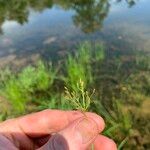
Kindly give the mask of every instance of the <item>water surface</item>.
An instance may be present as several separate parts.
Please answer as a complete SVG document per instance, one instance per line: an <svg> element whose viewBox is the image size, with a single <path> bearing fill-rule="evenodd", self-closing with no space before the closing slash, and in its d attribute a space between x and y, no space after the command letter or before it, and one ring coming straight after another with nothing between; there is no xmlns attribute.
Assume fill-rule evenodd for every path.
<svg viewBox="0 0 150 150"><path fill-rule="evenodd" d="M116 51L120 51L122 54L140 50L149 52L150 42L150 0L76 0L71 1L61 0L42 0L44 1L36 0L1 0L0 3L0 67L9 64L21 65L27 62L30 63L37 60L40 57L52 59L56 57L63 58L69 50L74 48L79 43L85 40L104 43L112 54Z"/></svg>

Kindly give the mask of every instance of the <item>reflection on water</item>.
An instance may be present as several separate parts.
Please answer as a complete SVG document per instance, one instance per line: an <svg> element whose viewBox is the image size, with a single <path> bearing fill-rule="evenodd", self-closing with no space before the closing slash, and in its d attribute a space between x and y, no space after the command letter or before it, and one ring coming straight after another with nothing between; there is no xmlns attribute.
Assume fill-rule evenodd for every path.
<svg viewBox="0 0 150 150"><path fill-rule="evenodd" d="M76 26L78 26L86 33L92 32L99 28L103 27L102 26L103 21L106 17L108 13L110 4L109 4L108 0L101 1L101 0L98 1L94 0L84 1L86 0L77 1L75 0L70 2L63 8L70 9L71 9L75 11L75 15L73 15L73 21ZM63 4L62 6L64 6Z"/></svg>
<svg viewBox="0 0 150 150"><path fill-rule="evenodd" d="M30 9L31 8L37 11L42 11L43 9L50 8L52 5L52 1L46 0L41 0L43 1L37 0L39 1L35 0L13 0L5 1L7 0L4 0L0 1L0 25L2 25L5 20L14 20L21 24L25 24L23 23L28 22L28 18Z"/></svg>
<svg viewBox="0 0 150 150"><path fill-rule="evenodd" d="M67 10L71 9L71 10L75 11L75 15L73 17L74 24L81 27L83 31L87 32L91 32L102 26L102 23L108 13L110 4L112 2L109 0L74 0L70 1L62 0L55 1L49 0L41 0L43 1L37 0L26 0L22 1L18 0L12 0L8 1L4 0L0 0L0 27L6 19L7 20L14 20L21 24L28 22L28 18L30 13L30 8L34 10L35 11L42 11L47 8L51 9L50 8L55 5L59 6L64 9ZM130 7L134 5L135 4L137 0L126 0L126 1ZM113 2L120 2L123 0L117 0ZM2 28L1 31L2 33Z"/></svg>
<svg viewBox="0 0 150 150"><path fill-rule="evenodd" d="M20 58L34 53L38 53L45 57L49 57L49 53L54 59L57 54L62 56L65 55L67 49L73 48L75 44L84 40L88 40L104 42L112 50L124 50L128 49L129 50L134 49L147 50L150 45L150 28L149 30L150 20L148 14L150 14L150 2L145 0L71 0L58 0L54 1L50 0L11 0L7 1L5 0L1 0L0 3L0 57L3 57L2 61L6 58L11 58L13 62L17 57L13 55L17 55ZM8 57L8 55L12 56L14 57Z"/></svg>

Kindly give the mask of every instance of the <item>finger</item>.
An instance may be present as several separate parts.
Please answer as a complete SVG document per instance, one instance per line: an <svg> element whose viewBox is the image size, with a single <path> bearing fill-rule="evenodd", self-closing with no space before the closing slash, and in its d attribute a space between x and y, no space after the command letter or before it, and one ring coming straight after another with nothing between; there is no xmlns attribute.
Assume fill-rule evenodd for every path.
<svg viewBox="0 0 150 150"><path fill-rule="evenodd" d="M58 133L52 136L48 142L42 147L38 150L54 150L52 149L59 150L84 150L88 148L90 144L94 141L96 137L101 131L98 124L97 123L94 119L87 117L83 117L81 118L76 120L69 125L64 129Z"/></svg>
<svg viewBox="0 0 150 150"><path fill-rule="evenodd" d="M117 147L114 141L105 136L102 135L98 135L95 140L94 143L94 150L117 150Z"/></svg>
<svg viewBox="0 0 150 150"><path fill-rule="evenodd" d="M52 133L58 132L64 128L73 121L79 118L83 117L83 115L81 112L77 111L69 111L51 110L47 110L36 113L35 113L21 117L17 119L9 120L4 123L0 125L1 129L0 129L1 131L5 131L6 130L7 132L11 130L11 131L16 132L21 129L22 132L27 135L31 137L39 137ZM99 116L93 113L86 113L87 116L93 118L98 124L101 131L104 129L104 123L103 119Z"/></svg>

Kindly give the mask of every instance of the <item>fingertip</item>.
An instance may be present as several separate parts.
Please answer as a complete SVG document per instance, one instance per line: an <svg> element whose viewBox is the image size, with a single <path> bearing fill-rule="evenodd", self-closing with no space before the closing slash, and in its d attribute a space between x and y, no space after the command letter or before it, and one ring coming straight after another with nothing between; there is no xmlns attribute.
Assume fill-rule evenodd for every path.
<svg viewBox="0 0 150 150"><path fill-rule="evenodd" d="M98 127L99 133L103 131L105 127L105 123L102 117L94 113L89 112L85 113L87 114L87 116L95 121Z"/></svg>
<svg viewBox="0 0 150 150"><path fill-rule="evenodd" d="M95 122L97 125L99 132L99 133L103 131L105 127L105 123L102 117L98 115L95 113L89 112L84 113L86 114L86 116L94 121L95 121ZM66 111L66 112L68 115L67 114L69 122L72 122L72 120L75 120L79 118L84 117L84 114L82 112L78 111ZM75 119L72 119L73 118Z"/></svg>
<svg viewBox="0 0 150 150"><path fill-rule="evenodd" d="M107 150L117 150L117 146L115 142L111 139L107 137L102 135L98 135L94 142L94 146L95 150L100 150L98 149Z"/></svg>

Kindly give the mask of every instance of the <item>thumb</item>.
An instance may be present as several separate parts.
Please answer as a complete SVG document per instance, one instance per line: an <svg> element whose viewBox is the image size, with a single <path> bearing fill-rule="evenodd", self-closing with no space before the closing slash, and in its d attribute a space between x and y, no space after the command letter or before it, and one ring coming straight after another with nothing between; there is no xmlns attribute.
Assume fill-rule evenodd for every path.
<svg viewBox="0 0 150 150"><path fill-rule="evenodd" d="M78 119L72 123L64 129L58 133L52 136L48 142L42 147L41 146L40 150L84 150L88 148L89 146L94 140L100 131L100 130L97 123L96 122L100 123L99 122L101 121L94 121L93 119L85 117Z"/></svg>

